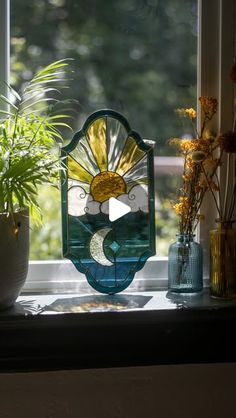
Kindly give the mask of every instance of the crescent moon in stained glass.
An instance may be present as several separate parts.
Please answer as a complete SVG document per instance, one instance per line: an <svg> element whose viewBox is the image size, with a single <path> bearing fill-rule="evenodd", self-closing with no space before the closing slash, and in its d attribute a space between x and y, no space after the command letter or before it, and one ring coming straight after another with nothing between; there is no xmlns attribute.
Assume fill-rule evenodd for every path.
<svg viewBox="0 0 236 418"><path fill-rule="evenodd" d="M104 252L104 241L109 232L113 229L107 227L99 230L92 236L89 247L90 253L93 259L100 264L104 266L112 266L114 263L111 262L106 256Z"/></svg>

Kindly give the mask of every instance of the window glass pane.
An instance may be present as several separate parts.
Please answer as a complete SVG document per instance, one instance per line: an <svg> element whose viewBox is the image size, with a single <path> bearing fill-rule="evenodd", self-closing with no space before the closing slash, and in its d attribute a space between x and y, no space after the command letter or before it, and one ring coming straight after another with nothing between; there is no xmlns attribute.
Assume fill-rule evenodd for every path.
<svg viewBox="0 0 236 418"><path fill-rule="evenodd" d="M16 89L28 79L38 68L58 59L72 56L75 74L71 89L63 91L65 98L78 98L79 104L75 106L76 116L73 129L79 129L88 115L99 108L112 108L124 114L133 129L139 132L144 138L156 140L156 153L158 157L175 155L175 150L168 146L168 138L188 134L173 110L177 108L195 106L196 98L197 27L197 0L121 0L117 1L103 0L23 0L11 0L11 81ZM168 171L162 162L156 168L156 189L157 255L166 255L170 239L174 238L177 221L172 212L170 202L180 182L179 160L168 159ZM41 202L44 214L44 226L31 232L31 259L59 258L61 253L60 197L59 192L46 188L41 192ZM64 138L69 139L67 131Z"/></svg>

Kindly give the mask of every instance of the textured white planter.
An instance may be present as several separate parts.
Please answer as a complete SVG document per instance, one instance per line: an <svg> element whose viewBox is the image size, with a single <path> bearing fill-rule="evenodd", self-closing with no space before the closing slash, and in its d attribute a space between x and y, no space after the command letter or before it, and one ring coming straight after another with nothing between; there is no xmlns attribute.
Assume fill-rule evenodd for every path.
<svg viewBox="0 0 236 418"><path fill-rule="evenodd" d="M6 214L0 213L0 309L5 309L13 305L19 294L25 282L28 270L29 248L29 217L28 209L14 214L15 224L19 231L15 233L11 216Z"/></svg>

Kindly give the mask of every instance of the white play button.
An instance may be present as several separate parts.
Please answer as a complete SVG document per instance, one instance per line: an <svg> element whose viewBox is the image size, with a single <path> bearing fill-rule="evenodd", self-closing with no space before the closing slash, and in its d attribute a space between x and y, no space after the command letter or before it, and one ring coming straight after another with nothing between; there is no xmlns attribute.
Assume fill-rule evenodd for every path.
<svg viewBox="0 0 236 418"><path fill-rule="evenodd" d="M113 222L118 219L130 212L131 210L130 206L127 205L113 197L112 197L110 198L109 199L109 219L112 223Z"/></svg>

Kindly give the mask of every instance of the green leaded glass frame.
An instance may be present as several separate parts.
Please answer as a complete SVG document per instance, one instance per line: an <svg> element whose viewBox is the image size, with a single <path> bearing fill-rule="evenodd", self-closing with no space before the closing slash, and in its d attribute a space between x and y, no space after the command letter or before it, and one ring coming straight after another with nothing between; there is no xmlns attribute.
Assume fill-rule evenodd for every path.
<svg viewBox="0 0 236 418"><path fill-rule="evenodd" d="M123 115L113 110L105 109L96 112L89 116L81 130L75 134L70 143L62 149L62 157L66 168L61 177L62 205L63 256L70 259L78 270L85 274L90 285L99 292L113 294L121 291L129 286L136 272L142 268L149 257L155 254L155 229L153 144L149 141L144 141L139 134L131 129L128 122ZM119 206L127 207L129 212L122 216L112 220L111 212L114 208L114 204Z"/></svg>

